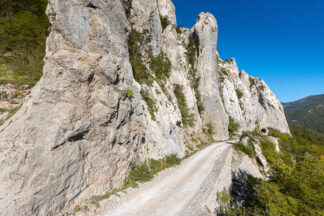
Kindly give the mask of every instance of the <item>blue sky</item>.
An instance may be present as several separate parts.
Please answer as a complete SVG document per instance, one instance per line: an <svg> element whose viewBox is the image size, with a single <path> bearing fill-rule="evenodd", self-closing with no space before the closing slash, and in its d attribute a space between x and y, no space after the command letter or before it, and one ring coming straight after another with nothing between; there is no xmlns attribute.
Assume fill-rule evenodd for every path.
<svg viewBox="0 0 324 216"><path fill-rule="evenodd" d="M282 103L283 102L293 101L310 95L319 94L324 94L324 0L221 0L172 0L176 7L177 19L178 25L182 25L186 27L191 27L195 24L197 16L201 12L210 12L215 16L218 22L219 30L218 49L223 60L231 57L235 58L240 69L244 69L249 74L264 79Z"/></svg>

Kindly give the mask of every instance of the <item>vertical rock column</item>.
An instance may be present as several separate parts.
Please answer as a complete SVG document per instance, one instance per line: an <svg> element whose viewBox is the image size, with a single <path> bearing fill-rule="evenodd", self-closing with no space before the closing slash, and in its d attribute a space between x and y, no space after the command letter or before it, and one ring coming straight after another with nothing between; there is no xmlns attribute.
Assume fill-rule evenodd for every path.
<svg viewBox="0 0 324 216"><path fill-rule="evenodd" d="M201 93L204 104L206 108L203 118L206 123L211 123L214 125L215 133L215 139L220 140L228 138L228 118L224 109L220 95L218 85L218 68L216 59L217 57L217 44L218 28L216 20L211 14L207 13L201 13L198 18L197 22L194 27L194 36L199 42L199 52L197 70L200 77L200 81L199 90Z"/></svg>

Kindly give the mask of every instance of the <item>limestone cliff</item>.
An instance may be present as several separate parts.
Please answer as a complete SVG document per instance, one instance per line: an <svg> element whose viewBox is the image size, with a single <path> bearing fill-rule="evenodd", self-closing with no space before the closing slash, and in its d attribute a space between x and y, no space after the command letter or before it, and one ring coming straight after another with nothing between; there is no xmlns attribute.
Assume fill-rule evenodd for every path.
<svg viewBox="0 0 324 216"><path fill-rule="evenodd" d="M127 175L131 161L144 161L149 158L161 158L171 154L176 154L180 157L184 156L187 148L199 145L195 140L204 140L203 129L207 127L213 131L213 140L225 140L229 138L228 127L231 118L240 125L237 132L271 127L289 134L289 130L281 104L263 81L238 70L235 60L222 61L217 51L217 37L218 29L216 19L210 13L201 13L192 29L177 27L174 4L169 0L69 0L49 0L47 13L52 24L50 36L48 36L43 77L33 89L20 110L0 128L0 215L55 215L70 207L73 203L96 194L101 194L121 186Z"/></svg>

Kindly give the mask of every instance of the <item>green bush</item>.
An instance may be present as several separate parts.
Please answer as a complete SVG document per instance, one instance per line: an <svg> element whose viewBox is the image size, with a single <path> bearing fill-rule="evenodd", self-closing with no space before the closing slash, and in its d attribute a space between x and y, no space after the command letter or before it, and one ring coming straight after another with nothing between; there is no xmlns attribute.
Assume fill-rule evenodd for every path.
<svg viewBox="0 0 324 216"><path fill-rule="evenodd" d="M131 98L132 96L133 98L133 92L131 88L128 88L127 91L127 97Z"/></svg>
<svg viewBox="0 0 324 216"><path fill-rule="evenodd" d="M199 91L197 91L199 90L195 91L195 95L197 102L198 110L200 114L204 113L202 112L205 111L205 106L201 98L201 95Z"/></svg>
<svg viewBox="0 0 324 216"><path fill-rule="evenodd" d="M178 105L179 108L182 116L182 121L184 126L190 126L190 127L194 126L194 119L193 114L190 114L189 111L186 101L186 99L181 86L180 85L176 85L174 89L174 93L177 99Z"/></svg>
<svg viewBox="0 0 324 216"><path fill-rule="evenodd" d="M191 70L194 70L194 67L196 62L196 58L199 53L199 44L192 38L194 37L190 37L189 42L185 47L187 52L186 53L187 61L191 68Z"/></svg>
<svg viewBox="0 0 324 216"><path fill-rule="evenodd" d="M148 165L145 163L140 165L136 165L133 163L132 163L130 168L130 172L124 184L124 187L137 187L139 182L140 183L146 182L151 180L154 176L150 171Z"/></svg>
<svg viewBox="0 0 324 216"><path fill-rule="evenodd" d="M241 91L238 89L236 89L236 93L239 100L243 97L243 95L242 91Z"/></svg>
<svg viewBox="0 0 324 216"><path fill-rule="evenodd" d="M164 31L169 24L170 26L170 21L169 21L167 16L160 16L161 25L162 27L162 31Z"/></svg>
<svg viewBox="0 0 324 216"><path fill-rule="evenodd" d="M163 52L156 56L150 56L150 68L155 75L157 80L161 80L165 82L170 76L171 74L171 62Z"/></svg>
<svg viewBox="0 0 324 216"><path fill-rule="evenodd" d="M253 143L250 139L247 144L247 146L244 146L244 144L240 142L235 144L234 147L235 149L244 153L250 157L253 158L255 158L256 154Z"/></svg>
<svg viewBox="0 0 324 216"><path fill-rule="evenodd" d="M171 154L173 155L167 156L165 162L166 160L166 168L168 168L173 166L178 165L181 163L181 159L179 159L175 154Z"/></svg>
<svg viewBox="0 0 324 216"><path fill-rule="evenodd" d="M215 133L214 127L212 123L208 123L204 129L203 127L203 133L208 137L208 141L210 144L216 141L214 139L213 137Z"/></svg>
<svg viewBox="0 0 324 216"><path fill-rule="evenodd" d="M133 162L130 167L130 172L124 184L124 188L131 187L137 187L139 182L140 183L141 183L149 181L158 173L163 170L170 167L178 165L181 163L181 159L179 158L174 154L172 154L161 160L156 160L152 159L148 161L148 163L141 164L136 166Z"/></svg>
<svg viewBox="0 0 324 216"><path fill-rule="evenodd" d="M181 30L181 29L183 26L181 24L180 26L176 26L176 28L175 28L178 35L182 33Z"/></svg>
<svg viewBox="0 0 324 216"><path fill-rule="evenodd" d="M144 57L142 52L144 51L143 48L144 47L150 42L150 37L146 31L143 31L143 33L141 33L132 28L131 31L129 38L128 46L130 63L131 63L133 71L133 75L135 79L138 83L142 84L144 83L148 85L152 85L154 79L149 73L145 66L143 61Z"/></svg>
<svg viewBox="0 0 324 216"><path fill-rule="evenodd" d="M83 209L78 205L74 207L74 213L75 213L79 212Z"/></svg>
<svg viewBox="0 0 324 216"><path fill-rule="evenodd" d="M156 119L155 113L156 111L155 105L155 101L149 97L148 93L146 91L142 90L140 93L142 97L142 98L146 103L148 107L148 109L152 119L153 120L155 121Z"/></svg>
<svg viewBox="0 0 324 216"><path fill-rule="evenodd" d="M239 124L235 122L235 121L230 115L229 117L229 122L228 131L231 137L232 136L236 135L236 132L237 134L239 128Z"/></svg>

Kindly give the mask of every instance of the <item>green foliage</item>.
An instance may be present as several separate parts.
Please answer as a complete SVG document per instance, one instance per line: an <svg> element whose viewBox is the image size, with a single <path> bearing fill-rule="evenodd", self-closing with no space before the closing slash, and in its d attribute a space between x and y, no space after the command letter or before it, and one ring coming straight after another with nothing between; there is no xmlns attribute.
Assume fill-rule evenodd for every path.
<svg viewBox="0 0 324 216"><path fill-rule="evenodd" d="M226 69L222 68L223 69L219 70L219 75L220 81L222 84L225 80L227 76L228 78L228 71L227 73Z"/></svg>
<svg viewBox="0 0 324 216"><path fill-rule="evenodd" d="M82 209L78 204L76 207L75 205L74 212L75 213L80 212Z"/></svg>
<svg viewBox="0 0 324 216"><path fill-rule="evenodd" d="M236 132L237 134L239 128L239 124L236 122L235 121L230 115L229 117L229 122L228 131L231 137L232 136L236 135Z"/></svg>
<svg viewBox="0 0 324 216"><path fill-rule="evenodd" d="M187 51L186 55L187 57L187 61L190 66L192 71L194 70L194 68L196 61L197 56L199 53L199 44L192 38L194 37L190 37L189 42L185 47Z"/></svg>
<svg viewBox="0 0 324 216"><path fill-rule="evenodd" d="M150 171L149 167L146 163L138 165L136 165L133 163L132 163L130 168L130 172L124 185L125 189L127 187L137 187L139 182L140 183L141 183L149 181L154 177L154 174L151 172Z"/></svg>
<svg viewBox="0 0 324 216"><path fill-rule="evenodd" d="M131 187L137 187L139 182L140 183L141 183L149 181L158 173L163 170L170 167L178 165L181 163L181 159L180 159L174 154L172 154L161 160L156 160L152 159L147 162L149 163L139 164L141 165L136 165L132 162L130 169L131 170L124 184L124 188Z"/></svg>
<svg viewBox="0 0 324 216"><path fill-rule="evenodd" d="M170 22L167 16L160 16L161 25L162 27L162 31L164 31L169 24L170 26Z"/></svg>
<svg viewBox="0 0 324 216"><path fill-rule="evenodd" d="M179 159L175 154L171 154L173 155L167 156L165 162L166 160L166 166L164 167L168 168L173 166L178 165L181 163L181 159Z"/></svg>
<svg viewBox="0 0 324 216"><path fill-rule="evenodd" d="M149 97L148 93L146 91L142 90L140 93L142 97L142 98L146 103L148 107L148 109L152 119L153 120L155 121L156 119L155 113L156 111L155 105L155 101Z"/></svg>
<svg viewBox="0 0 324 216"><path fill-rule="evenodd" d="M196 72L194 72L194 74L192 76L191 85L195 92L195 96L197 103L198 110L201 115L205 109L204 103L203 102L201 98L201 95L198 89L200 81L200 77L196 77Z"/></svg>
<svg viewBox="0 0 324 216"><path fill-rule="evenodd" d="M202 101L200 92L197 90L195 90L195 97L197 101L198 110L201 115L205 109L205 107L203 101Z"/></svg>
<svg viewBox="0 0 324 216"><path fill-rule="evenodd" d="M181 30L181 29L183 26L181 24L180 26L176 26L176 28L175 28L178 35L182 33Z"/></svg>
<svg viewBox="0 0 324 216"><path fill-rule="evenodd" d="M180 85L176 85L174 89L174 93L177 99L178 105L179 108L182 116L182 121L184 125L184 126L188 126L192 127L194 124L194 119L193 114L190 114L189 111L186 101L186 99L181 86Z"/></svg>
<svg viewBox="0 0 324 216"><path fill-rule="evenodd" d="M247 146L246 146L242 143L240 142L235 144L234 147L235 149L244 153L250 157L253 158L255 158L256 154L253 143L250 139L247 144Z"/></svg>
<svg viewBox="0 0 324 216"><path fill-rule="evenodd" d="M213 124L209 123L208 123L204 129L203 127L203 132L208 138L208 142L211 143L215 142L214 138L213 137L215 133L214 127Z"/></svg>
<svg viewBox="0 0 324 216"><path fill-rule="evenodd" d="M2 71L0 68L0 83L11 83L21 85L35 85L42 75L43 61L45 53L45 42L49 32L48 30L50 25L45 12L47 1L43 0L36 1L30 0L21 1L15 0L3 0L0 7L0 64Z"/></svg>
<svg viewBox="0 0 324 216"><path fill-rule="evenodd" d="M242 91L241 91L238 89L236 89L236 93L239 100L243 97L243 95Z"/></svg>
<svg viewBox="0 0 324 216"><path fill-rule="evenodd" d="M167 78L169 78L171 74L171 62L163 52L162 51L159 55L155 56L150 56L150 68L155 75L157 80L161 80L165 82Z"/></svg>
<svg viewBox="0 0 324 216"><path fill-rule="evenodd" d="M130 88L128 88L127 91L127 97L129 97L129 98L133 97L133 90Z"/></svg>
<svg viewBox="0 0 324 216"><path fill-rule="evenodd" d="M143 55L142 51L145 46L145 44L149 43L149 34L148 36L146 32L141 33L132 28L129 38L128 48L129 52L129 57L131 65L132 65L133 73L135 79L138 83L142 84L144 83L151 86L154 79L149 73L144 64L143 59Z"/></svg>
<svg viewBox="0 0 324 216"><path fill-rule="evenodd" d="M310 216L324 215L324 186L323 182L324 176L324 159L323 155L324 137L320 134L301 127L291 125L290 128L293 136L286 135L272 129L269 131L270 135L279 138L281 153L277 153L273 144L264 137L260 139L261 150L269 163L272 172L269 181L258 180L250 177L243 183L247 186L244 192L237 190L234 183L232 193L234 197L241 196L239 200L243 198L243 206L237 206L233 203L229 209L235 212L241 212L235 215L268 215L272 216L283 215L312 215Z"/></svg>

